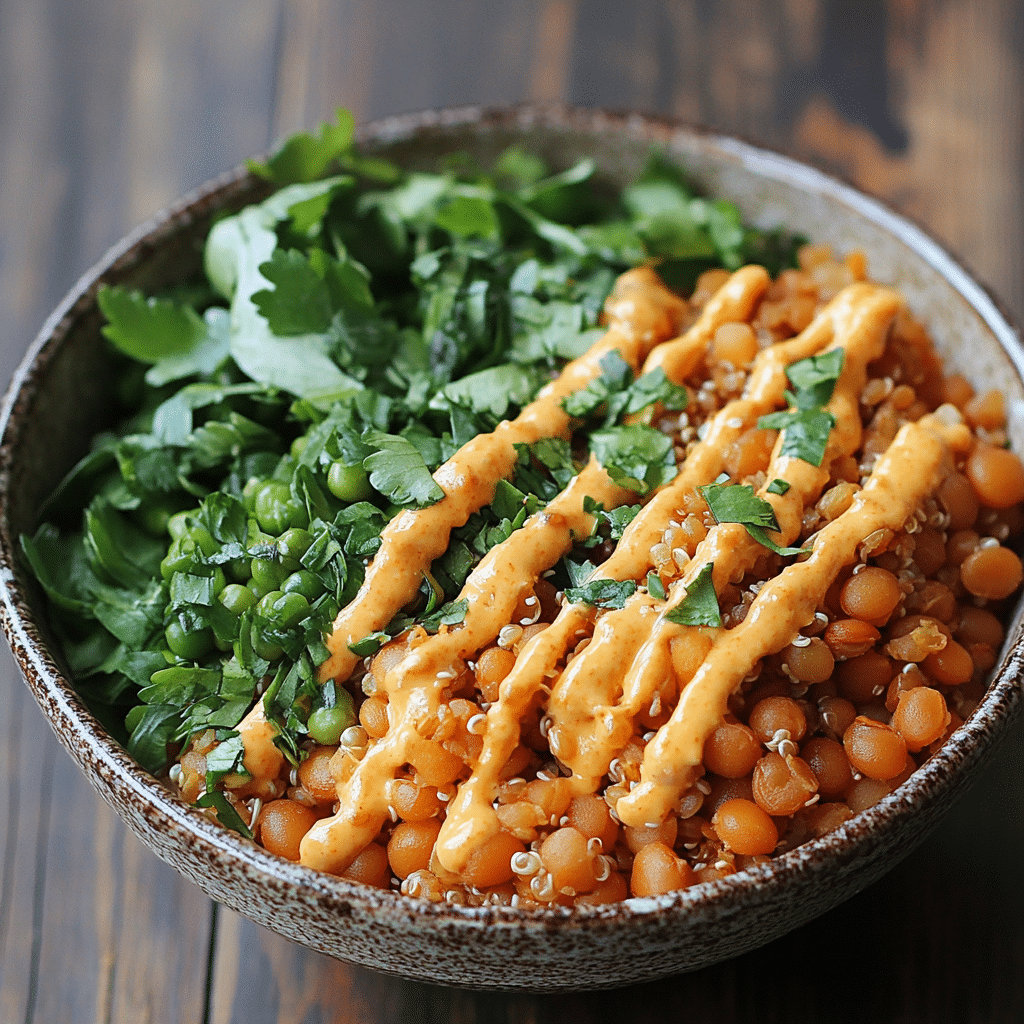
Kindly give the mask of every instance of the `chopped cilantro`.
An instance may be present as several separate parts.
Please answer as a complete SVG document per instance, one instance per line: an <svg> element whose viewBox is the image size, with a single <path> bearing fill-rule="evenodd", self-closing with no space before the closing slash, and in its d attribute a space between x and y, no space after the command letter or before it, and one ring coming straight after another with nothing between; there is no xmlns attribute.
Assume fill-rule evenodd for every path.
<svg viewBox="0 0 1024 1024"><path fill-rule="evenodd" d="M835 423L833 415L821 409L801 409L784 412L779 412L760 417L758 423L759 428L778 429L784 431L780 454L792 458L797 458L819 467L824 457L830 432Z"/></svg>
<svg viewBox="0 0 1024 1024"><path fill-rule="evenodd" d="M643 425L635 424L605 428L591 434L591 451L613 479L621 486L642 495L648 493L673 479L677 472L674 449L671 438L657 430Z"/></svg>
<svg viewBox="0 0 1024 1024"><path fill-rule="evenodd" d="M722 623L716 593L712 582L713 564L709 563L703 566L687 588L683 600L665 612L666 619L676 624L690 626L708 626L721 627Z"/></svg>
<svg viewBox="0 0 1024 1024"><path fill-rule="evenodd" d="M779 478L775 478L768 484L767 489L768 492L782 496L786 494L790 488L791 485L786 481Z"/></svg>
<svg viewBox="0 0 1024 1024"><path fill-rule="evenodd" d="M566 599L571 603L584 603L602 608L613 609L620 609L624 607L627 600L638 588L633 580L620 581L607 579L598 579L586 583L581 586L569 588L565 592Z"/></svg>
<svg viewBox="0 0 1024 1024"><path fill-rule="evenodd" d="M396 504L420 507L436 503L444 497L444 492L433 479L421 453L408 438L372 430L364 433L363 440L379 450L363 459L363 468L368 472L370 484L378 491Z"/></svg>
<svg viewBox="0 0 1024 1024"><path fill-rule="evenodd" d="M832 396L835 385L842 371L845 353L842 348L836 348L791 364L785 373L796 391L787 393L790 403L800 409L820 408L828 403Z"/></svg>
<svg viewBox="0 0 1024 1024"><path fill-rule="evenodd" d="M349 645L349 650L360 657L365 657L374 655L390 638L387 633L378 631L370 634L361 640Z"/></svg>
<svg viewBox="0 0 1024 1024"><path fill-rule="evenodd" d="M657 600L665 600L667 595L663 582L657 572L651 570L647 577L647 586L649 594Z"/></svg>
<svg viewBox="0 0 1024 1024"><path fill-rule="evenodd" d="M750 485L726 485L715 483L699 488L712 513L718 523L735 523L743 525L754 539L777 554L790 556L804 553L805 549L779 546L768 538L767 531L778 532L779 526L774 511L769 502L757 496Z"/></svg>

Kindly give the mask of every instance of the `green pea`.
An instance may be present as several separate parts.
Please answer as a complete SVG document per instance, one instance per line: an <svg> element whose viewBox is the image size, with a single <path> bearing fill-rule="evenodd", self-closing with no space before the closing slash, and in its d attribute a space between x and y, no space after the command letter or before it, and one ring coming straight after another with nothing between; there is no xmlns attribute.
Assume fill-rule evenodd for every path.
<svg viewBox="0 0 1024 1024"><path fill-rule="evenodd" d="M218 551L220 546L206 528L197 523L193 523L188 530L187 536L192 539L196 546L201 550L204 555L209 556Z"/></svg>
<svg viewBox="0 0 1024 1024"><path fill-rule="evenodd" d="M160 537L167 533L169 523L174 514L172 508L158 502L145 502L134 511L133 518L146 532L155 537Z"/></svg>
<svg viewBox="0 0 1024 1024"><path fill-rule="evenodd" d="M318 577L313 573L306 570L300 570L291 574L281 585L281 590L286 593L299 593L310 602L314 601L324 593L326 589Z"/></svg>
<svg viewBox="0 0 1024 1024"><path fill-rule="evenodd" d="M259 657L272 662L277 660L283 655L283 648L279 645L262 637L254 632L252 639L253 650Z"/></svg>
<svg viewBox="0 0 1024 1024"><path fill-rule="evenodd" d="M254 476L249 478L243 488L242 495L242 501L244 506L251 514L254 510L256 493L261 489L265 482L263 479Z"/></svg>
<svg viewBox="0 0 1024 1024"><path fill-rule="evenodd" d="M243 585L234 583L225 587L219 596L220 602L228 611L237 616L255 604L257 599L250 589Z"/></svg>
<svg viewBox="0 0 1024 1024"><path fill-rule="evenodd" d="M306 529L292 528L283 533L277 540L277 548L283 559L290 558L297 560L301 559L313 542L313 537Z"/></svg>
<svg viewBox="0 0 1024 1024"><path fill-rule="evenodd" d="M240 583L244 583L251 578L251 559L243 557L230 560L224 567L227 575L234 581Z"/></svg>
<svg viewBox="0 0 1024 1024"><path fill-rule="evenodd" d="M250 562L251 576L251 588L259 591L261 596L273 590L277 590L290 573L295 571L295 566L289 567L277 560L254 557Z"/></svg>
<svg viewBox="0 0 1024 1024"><path fill-rule="evenodd" d="M349 503L368 499L373 492L366 473L361 464L348 465L339 460L332 463L328 471L327 480L328 488L335 497L344 502Z"/></svg>
<svg viewBox="0 0 1024 1024"><path fill-rule="evenodd" d="M174 572L188 572L194 567L196 546L193 540L187 536L172 542L167 554L161 562L160 571L163 578L169 581Z"/></svg>
<svg viewBox="0 0 1024 1024"><path fill-rule="evenodd" d="M198 661L210 652L214 644L214 636L212 630L208 628L196 630L186 630L178 620L174 620L165 630L165 635L168 646L172 653L179 658L192 661Z"/></svg>
<svg viewBox="0 0 1024 1024"><path fill-rule="evenodd" d="M173 540L179 540L186 536L189 529L189 522L193 513L187 510L172 515L167 522L167 531Z"/></svg>
<svg viewBox="0 0 1024 1024"><path fill-rule="evenodd" d="M265 483L255 494L254 511L260 525L261 529L276 536L286 530L290 524L290 515L291 495L289 485L283 482L270 480Z"/></svg>
<svg viewBox="0 0 1024 1024"><path fill-rule="evenodd" d="M300 458L303 452L309 443L309 439L308 435L304 434L294 439L290 447L290 454L296 460Z"/></svg>
<svg viewBox="0 0 1024 1024"><path fill-rule="evenodd" d="M310 714L307 724L308 736L319 744L332 745L337 743L345 730L355 724L356 717L351 696L344 690L338 690L337 703L333 708L319 708Z"/></svg>
<svg viewBox="0 0 1024 1024"><path fill-rule="evenodd" d="M301 594L293 591L286 593L278 590L266 594L260 601L256 608L257 613L269 621L278 629L287 629L296 625L309 614L309 601Z"/></svg>

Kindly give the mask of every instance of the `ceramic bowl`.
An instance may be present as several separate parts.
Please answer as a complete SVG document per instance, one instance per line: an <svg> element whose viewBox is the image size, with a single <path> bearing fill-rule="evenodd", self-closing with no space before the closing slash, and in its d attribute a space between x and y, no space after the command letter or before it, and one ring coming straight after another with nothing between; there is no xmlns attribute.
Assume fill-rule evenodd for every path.
<svg viewBox="0 0 1024 1024"><path fill-rule="evenodd" d="M361 886L284 861L217 825L173 795L140 767L110 738L75 693L64 660L49 631L42 596L18 558L17 535L33 528L36 510L104 421L109 374L95 298L100 283L115 283L150 289L180 279L198 269L203 238L213 216L264 196L265 186L240 169L206 185L131 234L83 278L49 319L14 377L2 413L0 557L3 626L27 681L54 731L100 793L148 846L213 898L296 941L339 958L410 978L463 986L542 990L612 987L699 968L764 944L839 903L886 872L934 828L990 758L1022 706L1020 610L985 699L944 748L895 792L832 833L747 872L672 894L583 910L527 911L433 905ZM523 107L497 112L468 108L390 118L367 125L358 132L361 145L406 165L429 168L442 155L466 150L485 162L518 141L560 167L589 154L609 181L623 183L639 170L651 145L664 146L708 192L735 201L748 219L763 226L784 224L842 252L864 249L873 279L897 286L930 329L944 358L980 388L998 385L1006 392L1016 450L1024 450L1024 387L1018 337L990 296L933 239L874 200L804 164L730 138L698 131L673 121L562 108Z"/></svg>

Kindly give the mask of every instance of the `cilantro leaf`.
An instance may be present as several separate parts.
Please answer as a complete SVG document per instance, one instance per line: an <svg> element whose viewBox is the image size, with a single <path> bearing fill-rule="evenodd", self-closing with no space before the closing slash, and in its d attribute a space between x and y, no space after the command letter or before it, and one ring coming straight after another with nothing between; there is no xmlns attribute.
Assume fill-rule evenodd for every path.
<svg viewBox="0 0 1024 1024"><path fill-rule="evenodd" d="M246 771L242 765L245 751L241 736L237 732L220 741L206 756L206 786L209 791L222 779L229 774Z"/></svg>
<svg viewBox="0 0 1024 1024"><path fill-rule="evenodd" d="M673 444L668 436L650 427L634 424L606 428L592 433L590 439L591 451L612 478L621 486L642 495L672 480L676 475L677 469Z"/></svg>
<svg viewBox="0 0 1024 1024"><path fill-rule="evenodd" d="M758 421L758 428L779 429L784 431L780 454L787 457L797 458L819 467L823 459L830 432L835 423L833 415L821 409L799 409L786 412L779 412L760 417Z"/></svg>
<svg viewBox="0 0 1024 1024"><path fill-rule="evenodd" d="M327 332L333 316L326 284L314 270L306 256L297 250L275 249L269 261L259 265L259 272L274 287L253 292L252 301L275 335L290 336Z"/></svg>
<svg viewBox="0 0 1024 1024"><path fill-rule="evenodd" d="M756 495L751 485L724 485L715 483L699 488L717 522L722 523L735 523L743 525L751 536L763 546L782 556L799 555L810 549L779 546L767 536L767 531L777 532L779 527L775 513L770 503Z"/></svg>
<svg viewBox="0 0 1024 1024"><path fill-rule="evenodd" d="M491 367L462 377L446 385L430 403L430 407L436 409L447 407L449 403L464 405L477 414L487 414L496 422L506 415L510 405L523 407L531 401L546 378L537 367L508 363L500 366Z"/></svg>
<svg viewBox="0 0 1024 1024"><path fill-rule="evenodd" d="M230 803L222 791L215 790L204 792L197 800L196 805L200 807L214 809L218 820L221 825L240 834L245 838L252 839L253 833Z"/></svg>
<svg viewBox="0 0 1024 1024"><path fill-rule="evenodd" d="M631 580L620 581L608 579L597 579L576 587L568 588L565 592L566 599L571 603L584 603L603 608L614 609L622 609L627 600L637 590L637 584Z"/></svg>
<svg viewBox="0 0 1024 1024"><path fill-rule="evenodd" d="M300 133L291 136L276 149L264 164L252 160L247 164L249 171L278 185L285 185L300 182L311 182L323 176L332 162L351 148L355 122L351 113L339 107L336 112L337 124L327 122L320 125L318 134Z"/></svg>
<svg viewBox="0 0 1024 1024"><path fill-rule="evenodd" d="M769 503L755 494L752 485L729 485L714 483L698 488L708 505L710 510L718 523L735 523L747 526L754 526L776 531L779 527L773 508Z"/></svg>
<svg viewBox="0 0 1024 1024"><path fill-rule="evenodd" d="M369 482L375 489L397 505L423 507L433 504L445 497L445 493L434 480L421 453L409 439L375 430L368 430L363 435L363 441L379 450L363 459L363 467L369 475Z"/></svg>
<svg viewBox="0 0 1024 1024"><path fill-rule="evenodd" d="M722 623L716 593L712 582L713 564L709 563L703 566L687 588L684 598L676 605L665 612L665 617L673 623L689 626L708 626L721 627Z"/></svg>
<svg viewBox="0 0 1024 1024"><path fill-rule="evenodd" d="M654 571L649 571L647 578L647 585L649 594L656 599L664 601L667 595L664 585L658 573Z"/></svg>
<svg viewBox="0 0 1024 1024"><path fill-rule="evenodd" d="M795 394L787 393L790 403L800 409L811 409L824 406L831 399L835 385L842 371L845 353L842 348L837 348L801 360L790 365L786 371L787 377L796 390Z"/></svg>
<svg viewBox="0 0 1024 1024"><path fill-rule="evenodd" d="M145 363L155 363L170 357L180 357L196 348L207 336L207 328L202 318L191 308L169 300L144 297L140 291L129 291L121 287L104 285L98 291L97 302L107 321L102 330L103 335L126 355Z"/></svg>
<svg viewBox="0 0 1024 1024"><path fill-rule="evenodd" d="M468 608L468 599L462 599L445 604L432 614L420 620L420 624L430 633L436 633L441 626L454 626L463 622Z"/></svg>
<svg viewBox="0 0 1024 1024"><path fill-rule="evenodd" d="M385 632L378 631L368 635L362 639L354 643L349 645L349 650L353 653L360 657L365 657L374 655L386 643L392 638Z"/></svg>

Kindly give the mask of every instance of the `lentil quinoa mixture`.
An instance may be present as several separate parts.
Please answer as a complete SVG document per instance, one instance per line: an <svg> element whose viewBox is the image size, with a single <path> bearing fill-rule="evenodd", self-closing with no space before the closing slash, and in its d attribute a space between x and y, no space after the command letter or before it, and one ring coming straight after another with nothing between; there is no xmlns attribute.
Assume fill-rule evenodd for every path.
<svg viewBox="0 0 1024 1024"><path fill-rule="evenodd" d="M49 598L50 620L80 691L115 738L184 799L283 858L411 897L462 905L587 906L673 891L731 874L827 833L894 790L973 712L1003 643L1005 614L1023 576L1013 545L1023 529L1024 467L1008 445L1004 399L944 370L926 331L895 292L868 282L865 259L743 226L735 206L696 197L679 171L655 153L639 180L604 202L590 160L551 176L537 158L512 148L487 172L458 164L434 174L407 172L351 150L352 119L288 142L257 171L282 188L213 227L205 247L206 279L155 299L114 287L99 292L107 339L127 357L117 396L124 414L50 497L23 554Z"/></svg>
<svg viewBox="0 0 1024 1024"><path fill-rule="evenodd" d="M1001 613L1022 580L1021 560L1007 545L1021 532L1024 468L1006 446L1004 399L996 390L977 395L961 374L946 375L925 330L893 293L867 285L864 257L809 245L799 250L799 267L770 280L759 268L704 273L689 300L669 309L684 343L665 341L647 357L688 390L684 412L655 411L651 423L671 440L679 471L668 501L649 500L616 546L606 527L586 553L610 588L574 604L541 574L533 580L518 550L515 569L500 578L517 595L511 614L482 643L451 643L470 623L444 628L433 638L417 626L356 664L346 682L359 717L335 745L306 744L306 759L295 769L268 744L258 722L241 734L264 768L225 793L267 850L410 896L465 905L584 906L667 892L729 875L825 834L891 792L936 751L978 703L1004 637ZM783 397L780 370L814 354L845 350L816 404L834 417L817 465L783 450L778 420L757 423ZM785 642L729 649L723 644L756 618L768 584L814 562L806 552L845 544L833 574L808 576ZM935 461L896 518L850 541L841 530L880 480L884 492L915 486L885 462L899 446L913 446L911 462ZM749 520L721 511L729 494L775 502L777 554L748 530ZM173 777L186 800L200 795L213 731L197 736ZM730 674L739 682L692 702L700 754L687 762L682 696ZM421 656L430 680L416 703L401 686L415 679L417 650L445 649L446 669ZM650 303L672 306L646 271L631 316ZM711 582L720 620L694 607ZM935 450L933 457L906 433L921 423ZM655 540L611 566L631 537ZM415 744L395 740L414 719ZM672 621L664 612L671 605L689 612Z"/></svg>

